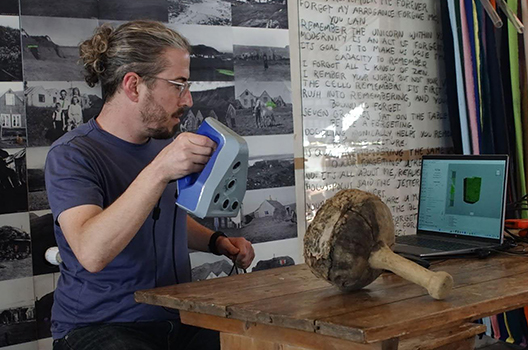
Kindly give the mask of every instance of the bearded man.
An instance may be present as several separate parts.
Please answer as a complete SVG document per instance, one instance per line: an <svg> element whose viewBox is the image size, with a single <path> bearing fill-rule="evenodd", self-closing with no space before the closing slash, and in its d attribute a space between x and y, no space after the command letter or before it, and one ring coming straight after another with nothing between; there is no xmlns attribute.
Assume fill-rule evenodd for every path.
<svg viewBox="0 0 528 350"><path fill-rule="evenodd" d="M147 349L219 349L218 333L180 324L177 311L134 302L134 291L190 281L189 248L227 256L242 268L247 268L255 256L251 244L243 238L230 238L201 226L175 205L176 179L202 170L217 146L213 141L202 135L183 133L174 138L180 119L193 102L189 89L190 46L186 39L161 23L150 21L132 21L115 28L105 25L99 27L93 36L80 45L81 60L84 64L86 82L93 87L99 82L103 90L104 105L98 116L64 135L51 146L46 160L45 175L47 192L54 219L55 233L62 260L52 311L52 331L55 349Z"/></svg>

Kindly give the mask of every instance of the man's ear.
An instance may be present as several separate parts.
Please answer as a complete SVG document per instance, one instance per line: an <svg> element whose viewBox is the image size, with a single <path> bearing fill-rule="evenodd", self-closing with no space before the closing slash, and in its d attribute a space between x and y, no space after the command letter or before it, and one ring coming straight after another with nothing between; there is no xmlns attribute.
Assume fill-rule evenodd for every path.
<svg viewBox="0 0 528 350"><path fill-rule="evenodd" d="M139 86L141 81L141 77L137 73L133 72L128 72L123 78L121 86L126 96L133 102L139 102Z"/></svg>

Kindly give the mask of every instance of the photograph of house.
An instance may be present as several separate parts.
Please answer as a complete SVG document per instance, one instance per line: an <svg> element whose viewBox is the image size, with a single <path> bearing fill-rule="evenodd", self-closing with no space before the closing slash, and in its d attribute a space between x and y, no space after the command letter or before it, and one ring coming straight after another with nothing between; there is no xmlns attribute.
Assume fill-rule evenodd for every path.
<svg viewBox="0 0 528 350"><path fill-rule="evenodd" d="M81 108L81 114L82 122L85 122L97 115L102 107L103 102L101 88L98 86L91 88L83 81L63 81L53 82L42 81L38 82L28 82L25 91L27 119L27 129L29 146L48 146L65 133L78 125L73 123L74 119L70 117L69 110L75 95ZM55 124L53 116L57 109L57 103L59 106L62 121Z"/></svg>
<svg viewBox="0 0 528 350"><path fill-rule="evenodd" d="M243 136L288 134L293 133L293 116L291 98L291 92L288 86L283 82L278 81L274 82L267 81L263 82L236 80L235 83L236 107L236 131Z"/></svg>
<svg viewBox="0 0 528 350"><path fill-rule="evenodd" d="M24 97L22 88L23 84L15 82L4 82L0 84L0 147L24 147L26 144L26 116L24 104Z"/></svg>
<svg viewBox="0 0 528 350"><path fill-rule="evenodd" d="M194 217L199 223L215 231L220 230L230 237L243 237L254 244L257 243L280 240L297 237L297 223L296 202L295 198L294 187L279 187L247 191L242 204L239 214L235 217L208 217L203 219Z"/></svg>

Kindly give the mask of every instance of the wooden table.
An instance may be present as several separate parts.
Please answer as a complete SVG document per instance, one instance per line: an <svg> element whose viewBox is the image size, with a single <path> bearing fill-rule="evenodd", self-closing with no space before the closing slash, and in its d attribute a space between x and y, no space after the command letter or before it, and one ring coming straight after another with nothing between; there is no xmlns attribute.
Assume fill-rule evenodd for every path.
<svg viewBox="0 0 528 350"><path fill-rule="evenodd" d="M222 350L264 350L333 349L338 350L391 349L437 349L460 350L472 349L474 345L474 335L483 331L485 326L468 323L479 318L518 308L528 304L528 259L520 256L501 255L486 259L448 260L433 264L431 270L444 270L454 276L455 288L446 300L438 301L429 296L424 289L389 273L384 273L373 283L361 291L346 294L313 275L305 264L299 265L136 292L136 301L180 309L182 322L221 331Z"/></svg>

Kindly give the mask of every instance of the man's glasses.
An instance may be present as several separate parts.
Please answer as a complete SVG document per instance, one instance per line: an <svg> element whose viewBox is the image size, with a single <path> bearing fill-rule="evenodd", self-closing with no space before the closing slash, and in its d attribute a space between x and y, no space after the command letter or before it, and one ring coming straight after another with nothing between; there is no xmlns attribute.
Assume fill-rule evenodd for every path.
<svg viewBox="0 0 528 350"><path fill-rule="evenodd" d="M182 82L180 82L172 80L154 76L148 76L151 77L151 78L163 80L178 87L179 92L179 96L180 98L184 96L185 93L189 90L192 83L188 81Z"/></svg>

